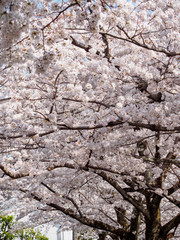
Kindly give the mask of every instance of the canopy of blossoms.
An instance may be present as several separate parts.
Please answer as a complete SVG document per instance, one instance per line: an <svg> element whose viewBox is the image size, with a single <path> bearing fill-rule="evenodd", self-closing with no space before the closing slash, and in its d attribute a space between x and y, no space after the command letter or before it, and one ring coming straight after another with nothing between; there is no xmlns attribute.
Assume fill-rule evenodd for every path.
<svg viewBox="0 0 180 240"><path fill-rule="evenodd" d="M28 216L30 222L37 224L48 221L60 221L65 224L87 226L94 228L101 239L105 239L107 235L113 239L150 239L154 240L177 239L180 234L179 228L180 218L180 193L179 189L180 183L180 62L180 2L176 0L136 0L130 1L122 0L98 1L84 0L53 1L43 0L34 1L0 0L0 156L0 175L1 209L6 211L11 206L19 217Z"/></svg>

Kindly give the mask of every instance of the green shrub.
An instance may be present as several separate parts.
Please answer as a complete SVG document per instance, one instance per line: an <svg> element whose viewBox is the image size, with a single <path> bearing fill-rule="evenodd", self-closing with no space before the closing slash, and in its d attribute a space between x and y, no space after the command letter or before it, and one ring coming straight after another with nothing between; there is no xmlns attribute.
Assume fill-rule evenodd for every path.
<svg viewBox="0 0 180 240"><path fill-rule="evenodd" d="M28 228L15 231L13 231L13 226L15 223L14 218L13 216L9 216L3 215L4 216L0 216L0 240L48 240L48 238L43 235L42 235L40 231L37 231L32 228Z"/></svg>

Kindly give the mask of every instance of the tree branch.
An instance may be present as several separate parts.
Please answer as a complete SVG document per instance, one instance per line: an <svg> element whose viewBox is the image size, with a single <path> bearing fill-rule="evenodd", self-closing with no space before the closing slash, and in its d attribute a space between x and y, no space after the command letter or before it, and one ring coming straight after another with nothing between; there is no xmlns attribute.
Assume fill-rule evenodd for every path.
<svg viewBox="0 0 180 240"><path fill-rule="evenodd" d="M144 216L149 219L150 217L148 211L144 209L142 205L138 203L138 202L125 192L114 179L110 177L104 172L98 172L100 173L96 173L100 176L107 182L112 186L122 195L125 200L131 204L138 210L143 213Z"/></svg>
<svg viewBox="0 0 180 240"><path fill-rule="evenodd" d="M3 136L5 135L0 133L0 139L5 139L3 140L10 139L14 139L21 138L25 136L26 137L34 137L35 135L39 135L41 137L48 135L55 132L54 130L50 130L46 132L43 132L39 134L35 132L24 134L15 135Z"/></svg>
<svg viewBox="0 0 180 240"><path fill-rule="evenodd" d="M24 172L19 172L18 170L18 172L11 170L10 170L5 166L1 164L0 165L0 169L8 176L14 179L16 179L24 177L29 176L29 172L26 172L22 173Z"/></svg>
<svg viewBox="0 0 180 240"><path fill-rule="evenodd" d="M162 227L160 231L160 236L166 236L170 230L174 228L175 227L177 227L180 223L180 213L176 215L176 216L163 226Z"/></svg>
<svg viewBox="0 0 180 240"><path fill-rule="evenodd" d="M54 203L46 203L46 205L51 207L55 209L76 220L83 224L93 228L98 229L112 233L117 235L118 236L126 237L126 238L130 240L134 240L134 235L131 233L122 229L116 228L115 227L105 223L101 221L90 219L85 216L81 216L81 215L75 213L72 209L66 208L65 208ZM34 193L31 193L32 198L36 200L37 201L41 202L43 199L42 197L38 196Z"/></svg>
<svg viewBox="0 0 180 240"><path fill-rule="evenodd" d="M114 107L116 106L114 104L108 105L110 104L105 104L105 103L93 100L91 100L86 103L91 103L99 105L101 105L107 108ZM83 100L75 99L74 99L63 97L62 100L70 101L83 103Z"/></svg>
<svg viewBox="0 0 180 240"><path fill-rule="evenodd" d="M134 39L128 38L126 38L118 36L108 33L100 32L100 34L104 34L108 36L113 38L122 40L133 44L142 48L156 52L163 53L167 55L168 57L179 56L180 54L180 53L172 52L168 51L164 49L159 49L152 47L150 47L147 45L139 42Z"/></svg>
<svg viewBox="0 0 180 240"><path fill-rule="evenodd" d="M64 124L57 124L59 130L89 130L98 129L106 127L111 127L118 126L122 125L126 123L130 125L128 126L132 126L137 128L141 128L148 129L155 132L166 131L171 132L176 131L180 131L180 126L174 128L170 130L166 127L159 125L152 124L148 124L137 122L133 122L127 121L127 122L120 120L115 120L117 121L112 121L108 122L105 126L101 124L96 125L92 126L73 126L68 126Z"/></svg>
<svg viewBox="0 0 180 240"><path fill-rule="evenodd" d="M96 220L87 218L88 217L82 216L81 216L77 214L73 211L71 209L67 209L54 203L47 203L47 205L58 210L62 212L66 215L71 217L71 218L75 219L81 223L90 227L97 229L99 229L113 233L119 236L126 237L128 237L129 240L132 239L134 239L134 235L133 234L122 229L118 229L113 226L112 226L101 221Z"/></svg>
<svg viewBox="0 0 180 240"><path fill-rule="evenodd" d="M69 5L58 13L56 17L54 18L47 24L41 29L42 31L46 28L50 26L51 24L52 23L57 20L60 15L68 9L72 7L73 6L78 5L76 1L75 3L73 3Z"/></svg>
<svg viewBox="0 0 180 240"><path fill-rule="evenodd" d="M170 195L174 193L176 191L180 189L180 181L177 181L172 187L168 189L168 195ZM179 162L179 164L180 164L180 163Z"/></svg>
<svg viewBox="0 0 180 240"><path fill-rule="evenodd" d="M78 41L71 36L72 42L73 45L77 47L81 48L88 52L90 52L88 51L92 48L89 44L88 46Z"/></svg>
<svg viewBox="0 0 180 240"><path fill-rule="evenodd" d="M101 33L103 42L105 43L106 47L104 50L105 58L107 58L110 63L110 52L109 45L108 41L107 36L106 34Z"/></svg>

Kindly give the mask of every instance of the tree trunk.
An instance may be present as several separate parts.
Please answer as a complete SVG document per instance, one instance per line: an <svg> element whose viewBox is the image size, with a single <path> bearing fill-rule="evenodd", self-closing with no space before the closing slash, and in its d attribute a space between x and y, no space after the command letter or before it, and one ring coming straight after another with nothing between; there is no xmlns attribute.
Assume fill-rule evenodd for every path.
<svg viewBox="0 0 180 240"><path fill-rule="evenodd" d="M151 195L146 198L147 202L147 206L149 211L150 217L150 219L146 219L146 234L145 232L146 238L144 239L149 240L159 240L159 235L161 228L161 223L160 208L160 204L161 198L155 194Z"/></svg>

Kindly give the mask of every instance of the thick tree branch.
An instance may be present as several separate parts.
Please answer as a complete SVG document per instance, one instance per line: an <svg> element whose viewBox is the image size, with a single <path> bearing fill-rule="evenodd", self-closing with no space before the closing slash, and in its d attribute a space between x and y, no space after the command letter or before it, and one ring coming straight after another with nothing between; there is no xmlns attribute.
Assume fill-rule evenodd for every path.
<svg viewBox="0 0 180 240"><path fill-rule="evenodd" d="M164 197L169 200L169 202L173 203L175 205L180 208L180 201L168 196L165 194L163 194L163 198Z"/></svg>
<svg viewBox="0 0 180 240"><path fill-rule="evenodd" d="M112 233L117 235L120 236L128 238L130 240L134 240L134 235L131 233L122 229L116 228L115 227L98 220L90 219L85 216L80 215L75 213L72 209L66 208L63 207L54 203L46 203L46 205L51 207L55 209L76 220L83 224L93 228L98 229ZM40 202L44 199L39 196L38 197L35 193L31 193L32 198Z"/></svg>
<svg viewBox="0 0 180 240"><path fill-rule="evenodd" d="M22 172L17 171L19 172L17 172L11 169L9 169L5 166L1 164L0 165L0 169L8 176L14 179L16 179L24 177L29 176L29 172L23 172L25 173Z"/></svg>
<svg viewBox="0 0 180 240"><path fill-rule="evenodd" d="M103 171L107 171L107 172L122 176L129 175L127 172L121 172L121 173L118 171L113 170L110 168L97 166L90 164L89 164L87 169L87 166L79 166L80 169L84 171L88 171L90 170L92 172L96 173L98 170ZM70 163L58 164L60 163L56 163L54 164L53 164L49 167L48 168L49 171L51 171L57 168L64 168L62 167L72 169L77 169L77 165L75 165Z"/></svg>
<svg viewBox="0 0 180 240"><path fill-rule="evenodd" d="M162 227L160 232L160 236L166 236L170 230L171 230L175 227L177 227L180 223L180 213L178 214L172 219Z"/></svg>
<svg viewBox="0 0 180 240"><path fill-rule="evenodd" d="M7 98L2 98L0 99L0 103L3 103L8 101L12 99L9 97Z"/></svg>
<svg viewBox="0 0 180 240"><path fill-rule="evenodd" d="M55 194L56 194L56 191L54 190L46 184L43 182L40 183L45 187L51 192Z"/></svg>
<svg viewBox="0 0 180 240"><path fill-rule="evenodd" d="M104 42L106 46L104 50L105 58L107 58L110 63L110 54L109 43L108 42L107 35L106 35L102 33L101 32L103 42Z"/></svg>
<svg viewBox="0 0 180 240"><path fill-rule="evenodd" d="M123 127L123 124L130 124L128 125L134 127L139 128L148 129L154 132L158 132L162 131L167 132L179 132L180 130L180 126L175 127L172 129L171 130L166 127L159 125L152 124L148 124L137 122L127 122L120 120L115 120L117 121L112 121L108 122L105 126L101 124L99 124L92 126L88 125L80 126L69 126L65 124L57 124L59 130L90 130L99 129L107 127L117 127L115 126ZM41 137L56 132L53 130L49 130L49 131L41 133L31 132L33 133L27 133L16 135L9 135L3 136L5 135L0 133L0 139L4 139L4 140L8 139L12 139L21 138L25 136L28 137L32 137L36 135L40 135L38 136ZM168 160L163 160L167 162L168 161L177 165L179 165L179 161L177 160L172 159Z"/></svg>
<svg viewBox="0 0 180 240"><path fill-rule="evenodd" d="M28 133L24 134L14 135L8 135L8 136L0 133L0 139L4 139L4 140L8 139L12 139L23 138L24 136L27 137L34 137L35 135L39 135L39 137L41 137L51 134L55 132L54 130L50 130L46 132L43 132L39 134L35 132Z"/></svg>
<svg viewBox="0 0 180 240"><path fill-rule="evenodd" d="M74 206L77 210L79 214L79 216L83 217L83 215L78 205L73 198L67 196L65 197L64 198L70 201Z"/></svg>
<svg viewBox="0 0 180 240"><path fill-rule="evenodd" d="M130 127L131 126L138 128L141 128L148 129L152 131L158 132L163 131L173 132L174 131L180 131L180 126L174 128L170 130L166 127L159 125L152 124L148 124L137 122L133 122L127 121L127 122L120 120L115 120L117 121L112 121L108 122L105 126L101 124L96 125L92 126L69 126L65 124L57 124L59 130L89 130L98 129L106 127L122 126L123 128L123 124L127 123Z"/></svg>
<svg viewBox="0 0 180 240"><path fill-rule="evenodd" d="M172 187L168 189L168 195L170 195L174 193L176 191L180 189L180 181L177 181ZM180 163L179 162L179 164L180 164Z"/></svg>
<svg viewBox="0 0 180 240"><path fill-rule="evenodd" d="M126 201L130 203L138 210L139 210L148 220L150 216L149 215L148 211L144 209L142 205L140 204L134 199L123 190L123 188L121 188L117 182L118 181L116 181L110 177L104 172L98 172L100 173L96 173L100 176L107 182L115 188L123 197Z"/></svg>
<svg viewBox="0 0 180 240"><path fill-rule="evenodd" d="M178 167L180 167L180 159L162 159L161 161L164 163L168 163L176 165Z"/></svg>
<svg viewBox="0 0 180 240"><path fill-rule="evenodd" d="M135 240L139 239L138 238L139 228L140 227L141 215L139 211L135 208L133 212L133 216L131 217L130 230L132 232L136 232L136 235Z"/></svg>
<svg viewBox="0 0 180 240"><path fill-rule="evenodd" d="M77 210L80 216L82 216L82 214L79 207L73 198L66 196L64 196L62 197L70 201L74 206ZM52 192L52 193L57 195L58 193L53 189L49 186L43 182L40 183L45 187L51 192Z"/></svg>
<svg viewBox="0 0 180 240"><path fill-rule="evenodd" d="M77 47L81 48L88 52L92 47L89 45L88 46L78 41L71 36L72 42L73 45Z"/></svg>
<svg viewBox="0 0 180 240"><path fill-rule="evenodd" d="M134 239L134 235L133 234L122 229L116 228L115 227L98 220L90 219L84 216L81 216L77 214L73 211L71 209L67 209L63 207L53 203L47 203L47 205L58 210L62 212L66 215L71 217L71 218L75 219L81 223L90 227L97 229L99 229L113 233L119 236L125 237L129 237L128 240Z"/></svg>

